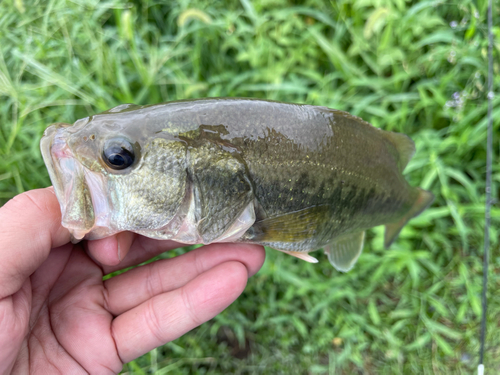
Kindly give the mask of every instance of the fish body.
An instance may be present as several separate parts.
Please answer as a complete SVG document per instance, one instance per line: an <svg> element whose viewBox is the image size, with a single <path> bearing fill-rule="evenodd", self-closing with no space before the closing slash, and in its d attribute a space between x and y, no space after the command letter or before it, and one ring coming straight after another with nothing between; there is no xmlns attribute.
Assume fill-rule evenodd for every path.
<svg viewBox="0 0 500 375"><path fill-rule="evenodd" d="M386 225L386 247L392 242L406 222L426 208L434 200L431 193L409 185L401 173L415 151L413 141L405 135L381 130L348 113L323 107L247 99L232 98L181 101L145 106L126 104L78 121L73 125L56 123L47 129L41 142L42 153L61 206L63 225L70 230L74 239L98 239L123 231L132 231L156 239L170 239L189 244L220 242L247 242L265 245L309 261L315 261L307 252L324 247L332 264L343 272L352 267L362 250L365 230L378 225Z"/></svg>

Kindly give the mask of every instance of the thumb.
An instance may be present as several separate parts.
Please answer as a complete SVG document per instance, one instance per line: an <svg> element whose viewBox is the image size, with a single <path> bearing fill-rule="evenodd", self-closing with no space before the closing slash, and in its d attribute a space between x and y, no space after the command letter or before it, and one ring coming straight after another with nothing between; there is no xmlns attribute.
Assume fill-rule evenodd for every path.
<svg viewBox="0 0 500 375"><path fill-rule="evenodd" d="M40 265L47 257L52 248L60 246L70 241L69 231L61 226L61 216L58 202L52 188L45 188L26 192L15 197L0 208L0 300L14 293L20 289L24 282Z"/></svg>

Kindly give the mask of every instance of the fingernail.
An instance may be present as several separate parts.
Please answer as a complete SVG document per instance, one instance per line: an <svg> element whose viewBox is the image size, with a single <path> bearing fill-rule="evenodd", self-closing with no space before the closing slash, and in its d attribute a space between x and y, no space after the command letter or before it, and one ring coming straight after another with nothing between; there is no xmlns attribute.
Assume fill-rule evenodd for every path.
<svg viewBox="0 0 500 375"><path fill-rule="evenodd" d="M119 262L123 261L122 260L121 253L121 248L119 239L117 237L117 249Z"/></svg>

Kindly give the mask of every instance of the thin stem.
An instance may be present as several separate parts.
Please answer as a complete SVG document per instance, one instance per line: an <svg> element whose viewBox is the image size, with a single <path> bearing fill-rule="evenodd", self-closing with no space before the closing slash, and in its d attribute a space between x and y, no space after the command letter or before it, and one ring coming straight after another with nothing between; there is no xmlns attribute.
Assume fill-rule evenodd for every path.
<svg viewBox="0 0 500 375"><path fill-rule="evenodd" d="M487 139L486 181L486 196L485 219L483 270L482 310L481 332L480 341L480 358L478 370L480 372L484 371L484 351L486 330L487 302L487 286L488 276L489 254L490 240L489 235L491 206L492 160L493 146L492 117L493 95L493 62L492 55L493 45L492 22L492 0L488 0L488 39L489 43L488 54L488 116Z"/></svg>

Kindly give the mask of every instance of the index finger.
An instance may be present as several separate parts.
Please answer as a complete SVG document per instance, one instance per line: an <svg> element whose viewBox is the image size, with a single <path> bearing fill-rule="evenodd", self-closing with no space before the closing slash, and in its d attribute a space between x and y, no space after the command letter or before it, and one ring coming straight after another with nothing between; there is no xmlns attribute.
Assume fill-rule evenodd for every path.
<svg viewBox="0 0 500 375"><path fill-rule="evenodd" d="M67 229L61 227L61 216L59 204L52 188L46 188L26 192L15 197L6 203L0 210L0 299L10 295L20 289L23 283L41 264L47 257L51 249L65 244L70 241L70 235Z"/></svg>

